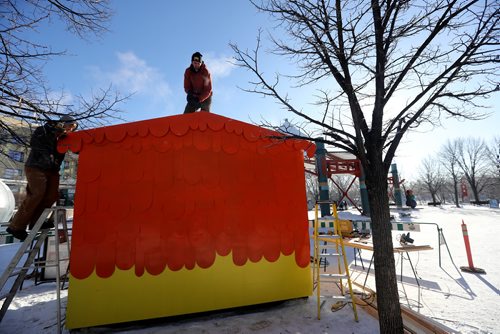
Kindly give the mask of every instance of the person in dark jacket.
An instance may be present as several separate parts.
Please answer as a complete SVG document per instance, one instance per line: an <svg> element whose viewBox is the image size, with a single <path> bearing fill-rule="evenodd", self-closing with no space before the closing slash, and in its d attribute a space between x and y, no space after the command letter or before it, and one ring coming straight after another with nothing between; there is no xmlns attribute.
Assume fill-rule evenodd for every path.
<svg viewBox="0 0 500 334"><path fill-rule="evenodd" d="M48 121L42 126L36 128L31 137L30 144L31 149L27 160L25 164L25 173L27 180L27 196L19 207L15 215L12 219L6 231L22 241L27 237L26 226L33 227L45 208L50 208L58 198L59 194L59 170L66 154L57 152L57 143L60 138L75 130L77 126L76 120L69 116L64 116L58 121ZM49 228L53 227L53 222L48 222L41 228Z"/></svg>
<svg viewBox="0 0 500 334"><path fill-rule="evenodd" d="M406 205L412 208L412 209L416 209L415 208L417 204L415 199L415 195L414 195L412 190L408 189L410 190L406 190L405 197L406 195Z"/></svg>
<svg viewBox="0 0 500 334"><path fill-rule="evenodd" d="M184 114L188 113L192 113L199 109L210 112L210 109L212 97L212 86L211 75L202 59L202 54L199 52L195 52L191 58L191 65L185 70L184 79L184 89L187 95L187 104L184 111Z"/></svg>

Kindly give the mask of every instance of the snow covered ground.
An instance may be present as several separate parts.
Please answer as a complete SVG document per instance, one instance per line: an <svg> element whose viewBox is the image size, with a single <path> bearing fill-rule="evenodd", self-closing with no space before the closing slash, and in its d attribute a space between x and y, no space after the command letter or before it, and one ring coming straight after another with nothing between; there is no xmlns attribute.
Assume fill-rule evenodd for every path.
<svg viewBox="0 0 500 334"><path fill-rule="evenodd" d="M439 245L436 225L421 225L421 232L410 232L415 245L430 245L434 250L409 253L421 287L418 288L406 254L404 254L402 283L398 283L401 303L459 333L500 333L500 312L497 307L500 294L500 267L498 259L500 252L500 210L483 207L466 206L462 208L444 207L420 207L411 211L411 217L399 218L398 211L392 211L397 220L432 223L438 224L443 231L451 256L445 245L441 245L441 268L439 264ZM328 306L323 308L321 320L316 320L316 300L313 296L307 299L293 300L274 304L195 315L154 320L136 323L94 328L77 331L84 333L264 333L378 333L378 323L372 317L358 308L360 322L354 322L351 307L345 307L336 312L331 312ZM56 318L55 283L46 283L35 286L32 281L26 281L23 290L18 293L0 325L0 333L55 333L57 329ZM462 218L467 225L475 267L485 269L486 275L473 274L460 271L459 266L468 266L461 226ZM361 267L359 259L355 267L352 250L347 250L351 263L352 277L359 285L364 283L372 252L362 251L365 269ZM16 244L0 246L0 272L4 269L16 250ZM367 286L375 289L373 267L367 278ZM401 257L396 253L397 273L400 280ZM393 231L395 246L399 235L404 232ZM66 291L62 291L63 304L66 302ZM340 214L352 215L353 211Z"/></svg>
<svg viewBox="0 0 500 334"><path fill-rule="evenodd" d="M441 245L441 254L442 268L439 267L438 240L435 225L422 225L422 231L410 234L417 244L430 244L435 250L410 254L422 287L418 305L418 293L408 263L404 263L404 284L399 289L401 303L407 305L425 315L462 333L500 333L500 312L498 305L500 294L500 263L498 259L500 252L500 210L483 207L466 206L465 208L448 207L432 208L427 207L413 211L411 220L416 221L436 223L441 227L452 257L450 258L445 245ZM462 219L467 226L474 267L485 269L486 275L474 274L460 271L460 267L468 265L461 225ZM393 235L401 233L393 231Z"/></svg>

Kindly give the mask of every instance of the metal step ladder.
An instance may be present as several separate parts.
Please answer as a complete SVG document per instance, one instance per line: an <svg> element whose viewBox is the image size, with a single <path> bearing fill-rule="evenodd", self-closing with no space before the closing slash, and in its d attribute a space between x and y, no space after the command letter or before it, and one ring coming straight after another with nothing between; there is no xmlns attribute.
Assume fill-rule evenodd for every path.
<svg viewBox="0 0 500 334"><path fill-rule="evenodd" d="M17 292L20 288L27 274L30 269L38 270L38 268L42 268L55 267L56 271L57 313L58 333L62 333L61 318L61 300L60 296L61 284L63 285L68 276L66 272L63 282L61 280L61 261L68 261L68 258L61 259L59 250L60 243L66 243L68 250L68 254L70 254L69 238L66 217L66 208L62 207L54 207L44 210L25 240L23 242L0 278L0 292L11 277L16 277L14 283L8 292L0 296L0 301L3 300L0 312L0 322L1 322ZM47 240L50 235L50 229L40 229L51 212L53 211L55 232L55 263L51 264L46 261L40 261L35 258L39 254L43 244ZM24 263L19 267L24 258ZM59 225L63 227L59 231Z"/></svg>
<svg viewBox="0 0 500 334"><path fill-rule="evenodd" d="M355 321L358 321L357 311L352 288L347 259L345 253L345 249L341 233L337 210L335 203L330 201L318 201L315 206L315 214L313 238L314 242L313 279L313 287L316 291L317 297L317 316L319 321L321 314L321 308L326 298L332 299L334 307L336 303L351 303ZM331 283L339 283L340 291L340 295L323 296L321 293L321 285ZM331 204L332 208L333 216L319 218L318 213L319 204L327 204ZM337 273L329 273L321 272L322 264L333 264L336 262L337 266ZM333 223L333 230L328 230L328 234L320 234L319 227L321 223ZM343 281L347 281L348 295L344 288ZM327 269L325 265L322 269ZM331 261L326 260L331 258Z"/></svg>

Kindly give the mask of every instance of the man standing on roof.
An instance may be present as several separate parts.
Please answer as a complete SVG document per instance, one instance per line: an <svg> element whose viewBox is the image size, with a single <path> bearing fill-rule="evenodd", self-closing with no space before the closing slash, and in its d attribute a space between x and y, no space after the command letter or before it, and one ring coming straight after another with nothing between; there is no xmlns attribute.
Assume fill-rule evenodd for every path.
<svg viewBox="0 0 500 334"><path fill-rule="evenodd" d="M32 228L46 207L49 209L58 198L59 194L59 170L65 154L57 152L57 144L58 140L70 132L74 131L77 127L77 123L71 116L64 116L58 121L48 121L42 126L36 128L30 139L30 152L25 165L25 173L27 181L27 196L21 204L6 230L16 238L22 241L27 237L26 229L28 225ZM42 229L54 227L53 223L49 220L42 225Z"/></svg>
<svg viewBox="0 0 500 334"><path fill-rule="evenodd" d="M210 109L212 97L212 85L211 76L205 64L202 60L202 54L199 52L195 52L191 58L191 65L185 70L184 79L184 89L187 95L187 104L184 111L184 114L188 113L192 113L199 109L210 112Z"/></svg>

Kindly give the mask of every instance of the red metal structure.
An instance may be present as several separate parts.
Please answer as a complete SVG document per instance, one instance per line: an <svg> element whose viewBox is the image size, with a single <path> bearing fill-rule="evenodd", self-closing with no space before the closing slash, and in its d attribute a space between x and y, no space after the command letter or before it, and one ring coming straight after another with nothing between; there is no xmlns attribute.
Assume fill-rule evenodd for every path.
<svg viewBox="0 0 500 334"><path fill-rule="evenodd" d="M345 152L327 152L326 157L326 168L327 176L342 194L341 198L338 200L348 199L355 208L360 212L363 210L349 197L348 193L357 178L361 177L362 170L360 161L352 154ZM336 174L351 174L353 177L346 189L345 189L331 177ZM308 170L306 169L307 172L317 175L316 171ZM316 164L312 159L307 162L311 163Z"/></svg>
<svg viewBox="0 0 500 334"><path fill-rule="evenodd" d="M354 183L361 175L361 164L359 160L355 158L355 156L345 152L328 152L327 155L327 173L328 177L337 188L342 194L341 198L338 200L341 201L345 199L343 198L347 198L356 209L360 212L363 210L349 197L348 193ZM353 177L346 189L343 189L331 176L335 174L349 174L353 176Z"/></svg>

